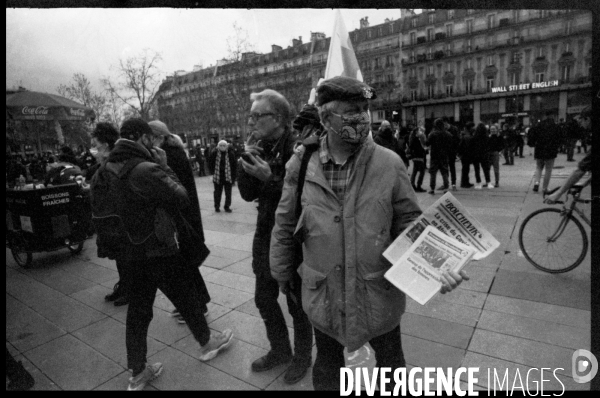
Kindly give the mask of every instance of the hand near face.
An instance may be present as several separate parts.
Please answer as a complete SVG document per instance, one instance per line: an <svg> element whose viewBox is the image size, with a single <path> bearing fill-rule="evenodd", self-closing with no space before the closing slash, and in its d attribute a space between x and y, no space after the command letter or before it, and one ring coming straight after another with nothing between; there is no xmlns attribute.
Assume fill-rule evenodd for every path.
<svg viewBox="0 0 600 398"><path fill-rule="evenodd" d="M270 179L272 175L270 167L268 163L261 159L258 155L248 151L250 157L254 163L253 164L246 162L242 157L240 160L245 172L257 178L262 181L266 181Z"/></svg>
<svg viewBox="0 0 600 398"><path fill-rule="evenodd" d="M150 151L154 159L160 166L165 167L167 166L167 157L166 152L162 149L158 147L153 147Z"/></svg>
<svg viewBox="0 0 600 398"><path fill-rule="evenodd" d="M443 284L441 289L441 293L444 294L453 290L464 280L468 280L470 279L464 270L460 270L458 273L451 271L446 271L442 272L442 282Z"/></svg>

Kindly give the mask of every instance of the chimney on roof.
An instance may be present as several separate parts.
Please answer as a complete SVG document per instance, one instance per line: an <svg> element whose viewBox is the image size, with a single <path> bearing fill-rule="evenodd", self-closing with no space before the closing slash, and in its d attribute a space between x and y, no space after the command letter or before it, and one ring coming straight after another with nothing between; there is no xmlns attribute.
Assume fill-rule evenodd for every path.
<svg viewBox="0 0 600 398"><path fill-rule="evenodd" d="M282 47L274 44L272 44L272 52L281 51L282 49Z"/></svg>
<svg viewBox="0 0 600 398"><path fill-rule="evenodd" d="M302 45L302 38L303 37L299 36L299 39L292 39L292 46L295 47L301 45Z"/></svg>
<svg viewBox="0 0 600 398"><path fill-rule="evenodd" d="M363 17L365 18L360 19L360 27L361 29L370 27L369 26L368 17Z"/></svg>

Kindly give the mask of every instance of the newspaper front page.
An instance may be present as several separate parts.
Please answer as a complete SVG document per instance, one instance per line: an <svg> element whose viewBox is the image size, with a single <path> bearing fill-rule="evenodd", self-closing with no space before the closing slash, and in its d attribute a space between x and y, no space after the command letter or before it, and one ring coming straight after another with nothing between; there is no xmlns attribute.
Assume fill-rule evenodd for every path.
<svg viewBox="0 0 600 398"><path fill-rule="evenodd" d="M442 287L442 271L453 271L458 272L475 254L476 250L452 238L430 225L426 227L410 247L393 265L384 275L387 280L414 300L423 305L429 301Z"/></svg>
<svg viewBox="0 0 600 398"><path fill-rule="evenodd" d="M472 259L479 260L486 257L501 244L483 227L451 193L447 192L426 210L397 237L383 253L384 257L388 259L391 264L395 264L417 239L426 228L431 225L460 242L474 248L476 252Z"/></svg>

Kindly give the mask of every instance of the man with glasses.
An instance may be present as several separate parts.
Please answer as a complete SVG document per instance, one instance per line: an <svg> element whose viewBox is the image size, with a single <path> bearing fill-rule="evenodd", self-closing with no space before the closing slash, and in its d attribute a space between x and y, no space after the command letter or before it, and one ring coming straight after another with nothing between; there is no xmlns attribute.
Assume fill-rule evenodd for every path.
<svg viewBox="0 0 600 398"><path fill-rule="evenodd" d="M269 252L271 232L274 224L275 211L282 193L286 164L292 155L296 138L291 129L292 112L288 101L278 92L269 89L251 95L252 105L248 120L248 125L251 133L240 161L242 167L238 167L238 185L242 198L249 202L258 199L258 209L257 224L253 244L253 271L256 277L255 302L265 324L267 335L271 348L268 354L252 362L252 370L256 372L266 371L292 360L284 376L284 381L288 384L294 384L303 378L311 364L312 327L301 306L300 286L301 282L297 273L293 279L296 284L287 296L288 309L293 318L294 332L294 350L292 354L288 330L282 310L278 302L279 288L277 281L271 277L269 262Z"/></svg>
<svg viewBox="0 0 600 398"><path fill-rule="evenodd" d="M344 346L351 353L369 342L375 352L376 366L396 369L406 366L400 338L400 318L405 306L405 295L384 279L383 275L392 265L381 255L387 247L421 212L404 164L396 154L374 143L370 132L369 99L375 98L374 89L351 77L335 77L324 81L317 87L317 102L320 118L326 132L319 140L319 149L313 153L308 164L301 199L302 213L296 218L296 193L301 160L297 155L288 163L282 197L275 215L276 222L271 239L271 272L283 292L289 291L297 274L302 278L302 305L314 327L317 354L312 374L314 390L340 390L340 368L345 366ZM465 275L444 273L443 293L456 287ZM303 261L297 272L292 266L296 240L302 241Z"/></svg>

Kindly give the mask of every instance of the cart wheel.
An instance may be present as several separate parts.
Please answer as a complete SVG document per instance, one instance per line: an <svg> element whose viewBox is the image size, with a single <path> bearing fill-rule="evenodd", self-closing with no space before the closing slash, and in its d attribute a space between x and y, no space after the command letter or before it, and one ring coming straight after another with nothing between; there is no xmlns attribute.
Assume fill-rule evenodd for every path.
<svg viewBox="0 0 600 398"><path fill-rule="evenodd" d="M22 251L21 252L19 248L11 248L11 252L14 258L18 265L26 269L31 267L32 261L32 252L28 252Z"/></svg>
<svg viewBox="0 0 600 398"><path fill-rule="evenodd" d="M68 248L72 254L77 254L81 252L83 248L84 242L85 241L81 241L81 242L68 246Z"/></svg>

